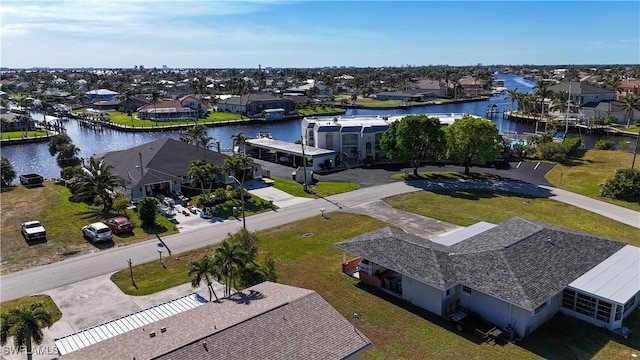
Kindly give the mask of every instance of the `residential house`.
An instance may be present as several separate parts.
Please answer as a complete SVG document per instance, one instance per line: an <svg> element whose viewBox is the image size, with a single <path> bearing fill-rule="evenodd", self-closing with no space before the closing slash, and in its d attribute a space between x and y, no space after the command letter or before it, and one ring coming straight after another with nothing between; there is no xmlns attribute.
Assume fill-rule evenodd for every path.
<svg viewBox="0 0 640 360"><path fill-rule="evenodd" d="M301 123L301 134L304 140L304 144L311 147L336 151L337 153L357 161L368 159L377 159L385 157L386 153L380 148L380 142L383 134L391 122L402 119L405 115L381 116L326 117L304 117ZM432 113L424 115L438 118L443 125L452 124L455 120L469 115L461 113L450 113L444 114Z"/></svg>
<svg viewBox="0 0 640 360"><path fill-rule="evenodd" d="M105 163L114 166L111 172L121 180L122 191L134 200L138 200L147 195L162 195L181 194L182 186L190 184L189 173L189 167L192 160L202 160L221 167L228 156L171 138L164 138L149 143L123 150L119 150L92 156L97 159L104 159ZM262 175L260 165L248 172L247 178L261 178ZM231 179L225 178L223 183L233 183Z"/></svg>
<svg viewBox="0 0 640 360"><path fill-rule="evenodd" d="M446 96L446 88L440 81L426 78L420 78L413 82L409 83L407 89L410 90L415 90L419 91L427 97L436 98L442 97Z"/></svg>
<svg viewBox="0 0 640 360"><path fill-rule="evenodd" d="M147 316L145 311L55 340L56 345L61 351L61 360L82 359L217 359L231 358L244 359L316 359L320 360L343 359L358 359L363 351L371 345L370 340L320 296L315 291L265 281L219 301L194 304L189 310L159 308ZM126 321L127 327L119 327L120 320Z"/></svg>
<svg viewBox="0 0 640 360"><path fill-rule="evenodd" d="M602 101L615 99L613 91L600 87L584 83L582 82L572 81L570 82L562 82L548 87L552 92L557 93L563 90L570 94L570 98L571 102L581 107L585 104L590 103L598 103Z"/></svg>
<svg viewBox="0 0 640 360"><path fill-rule="evenodd" d="M375 94L375 98L382 101L389 100L396 100L406 102L412 101L415 102L419 102L431 99L430 94L425 94L420 91L414 90L405 90L403 91L396 91L380 92Z"/></svg>
<svg viewBox="0 0 640 360"><path fill-rule="evenodd" d="M90 102L105 100L108 100L113 98L120 94L116 92L106 89L98 89L96 90L92 90L85 93L89 98Z"/></svg>
<svg viewBox="0 0 640 360"><path fill-rule="evenodd" d="M155 103L151 102L143 106L138 109L137 117L143 119L161 121L166 121L180 119L196 119L208 116L207 115L208 111L198 99L191 95L187 95L175 100L163 100Z"/></svg>
<svg viewBox="0 0 640 360"><path fill-rule="evenodd" d="M487 81L474 77L470 76L466 76L458 80L458 85L462 90L463 94L467 96L476 96L482 94L488 85Z"/></svg>
<svg viewBox="0 0 640 360"><path fill-rule="evenodd" d="M640 80L636 79L625 79L620 82L619 88L616 92L616 100L624 99L628 94L633 94L640 97Z"/></svg>
<svg viewBox="0 0 640 360"><path fill-rule="evenodd" d="M286 115L287 114L295 113L295 104L291 99L276 97L272 95L261 93L252 93L244 95L230 97L218 102L218 111L223 111L241 114L251 117L262 116L264 110L273 109L283 109Z"/></svg>
<svg viewBox="0 0 640 360"><path fill-rule="evenodd" d="M515 217L496 225L482 222L432 240L425 239L390 228L386 228L335 244L338 248L360 257L357 271L360 281L382 289L438 315L448 317L462 307L479 315L516 336L526 337L558 312L584 320L597 326L626 333L622 322L640 303L640 248L623 243ZM354 264L357 260L342 265Z"/></svg>
<svg viewBox="0 0 640 360"><path fill-rule="evenodd" d="M21 131L29 130L33 128L33 122L29 122L23 121L19 114L8 111L8 109L3 106L0 106L0 122L1 126L0 128L2 132Z"/></svg>

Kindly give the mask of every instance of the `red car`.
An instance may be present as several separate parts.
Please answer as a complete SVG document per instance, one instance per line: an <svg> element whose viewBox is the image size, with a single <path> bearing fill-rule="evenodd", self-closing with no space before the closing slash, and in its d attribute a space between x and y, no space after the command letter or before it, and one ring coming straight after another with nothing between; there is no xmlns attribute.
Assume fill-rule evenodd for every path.
<svg viewBox="0 0 640 360"><path fill-rule="evenodd" d="M111 218L104 222L111 230L115 234L119 234L128 232L132 231L134 227L127 217L121 216L117 217Z"/></svg>

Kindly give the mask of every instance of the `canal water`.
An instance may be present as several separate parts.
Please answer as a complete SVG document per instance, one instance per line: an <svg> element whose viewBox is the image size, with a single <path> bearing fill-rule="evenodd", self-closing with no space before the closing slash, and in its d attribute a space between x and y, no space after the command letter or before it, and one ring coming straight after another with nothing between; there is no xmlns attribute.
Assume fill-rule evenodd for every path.
<svg viewBox="0 0 640 360"><path fill-rule="evenodd" d="M124 149L167 137L179 139L179 132L175 131L140 133L123 132L109 129L95 130L80 126L75 120L68 120L63 123L73 142L81 150L79 157L88 158L95 154ZM423 106L404 109L348 109L344 116L361 115L385 115L439 113L465 113L485 117L487 108L490 103L496 104L500 114L494 116L491 120L496 123L500 131L535 132L535 125L512 122L502 118L502 110L511 110L512 104L506 93L483 101ZM28 144L3 146L1 151L12 163L17 174L38 173L48 178L59 177L60 170L54 158L48 153L48 143ZM261 132L269 132L275 139L292 142L300 139L300 120L285 121L261 124L222 126L207 129L208 135L220 142L221 149L230 149L232 145L231 137L240 132L249 137L254 137ZM496 78L504 80L506 89L517 88L517 92L532 92L535 84L519 76L507 74L499 74ZM587 148L593 147L596 137L581 135ZM42 114L31 114L35 119L42 120ZM622 138L613 138L615 143Z"/></svg>

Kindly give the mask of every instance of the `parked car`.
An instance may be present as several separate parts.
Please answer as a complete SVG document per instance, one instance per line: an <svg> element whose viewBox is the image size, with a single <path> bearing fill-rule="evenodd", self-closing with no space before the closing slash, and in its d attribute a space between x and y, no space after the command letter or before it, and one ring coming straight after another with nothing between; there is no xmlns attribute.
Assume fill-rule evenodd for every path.
<svg viewBox="0 0 640 360"><path fill-rule="evenodd" d="M127 217L123 216L119 216L108 219L104 222L111 230L113 234L119 234L133 231L134 226Z"/></svg>
<svg viewBox="0 0 640 360"><path fill-rule="evenodd" d="M112 231L108 226L100 222L96 222L98 223L93 223L83 227L82 230L83 236L89 239L94 242L101 241L105 241L112 240Z"/></svg>
<svg viewBox="0 0 640 360"><path fill-rule="evenodd" d="M21 224L21 230L22 234L26 240L29 240L46 238L46 231L42 224L38 221L28 221Z"/></svg>

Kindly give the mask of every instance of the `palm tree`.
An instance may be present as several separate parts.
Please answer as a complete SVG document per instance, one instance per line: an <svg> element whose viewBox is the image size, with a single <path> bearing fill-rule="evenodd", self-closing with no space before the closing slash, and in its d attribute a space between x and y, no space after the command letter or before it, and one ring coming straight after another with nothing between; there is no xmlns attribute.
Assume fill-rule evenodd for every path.
<svg viewBox="0 0 640 360"><path fill-rule="evenodd" d="M151 96L152 103L154 107L154 110L155 126L159 125L157 123L158 119L157 110L156 106L159 101L161 98L160 94L157 90L153 90Z"/></svg>
<svg viewBox="0 0 640 360"><path fill-rule="evenodd" d="M237 154L227 157L224 162L223 168L226 172L233 173L235 178L239 178L242 186L244 186L244 182L246 175L247 169L252 169L255 165L252 157L247 155Z"/></svg>
<svg viewBox="0 0 640 360"><path fill-rule="evenodd" d="M129 103L133 100L134 96L134 93L132 89L129 88L125 89L125 90L123 94L121 106L121 110L126 110L131 119L131 124L133 128L133 122L134 118L133 117L133 112L132 110L124 106L126 105L130 105Z"/></svg>
<svg viewBox="0 0 640 360"><path fill-rule="evenodd" d="M107 165L104 161L104 159L98 160L91 158L88 167L83 167L81 173L79 174L78 181L74 187L76 193L80 198L97 200L102 203L104 211L111 206L111 193L113 188L119 184L117 176L112 174L113 165Z"/></svg>
<svg viewBox="0 0 640 360"><path fill-rule="evenodd" d="M72 141L68 134L58 134L53 136L52 136L49 141L49 152L51 156L55 156L60 150L59 150L62 145L72 143Z"/></svg>
<svg viewBox="0 0 640 360"><path fill-rule="evenodd" d="M621 108L624 110L627 120L626 128L630 127L631 122L633 119L633 115L634 111L640 111L640 97L639 97L632 93L628 93L624 101Z"/></svg>
<svg viewBox="0 0 640 360"><path fill-rule="evenodd" d="M233 145L234 150L237 145L239 149L242 145L243 154L246 154L245 149L246 140L250 139L250 137L244 135L243 132L239 132L231 137Z"/></svg>
<svg viewBox="0 0 640 360"><path fill-rule="evenodd" d="M189 171L188 175L191 180L197 180L201 187L202 194L206 193L204 187L206 180L208 176L205 167L206 162L199 160L194 160L190 162Z"/></svg>
<svg viewBox="0 0 640 360"><path fill-rule="evenodd" d="M511 101L511 111L513 111L513 105L516 100L518 100L518 91L517 93L518 88L516 86L516 88L508 90L507 91L508 96Z"/></svg>
<svg viewBox="0 0 640 360"><path fill-rule="evenodd" d="M219 269L214 262L212 258L206 255L198 260L190 262L189 266L188 275L191 279L191 284L194 288L199 286L203 279L206 281L209 292L209 302L214 295L217 301L219 300L213 288L213 283L212 279L217 279L220 277L220 273Z"/></svg>
<svg viewBox="0 0 640 360"><path fill-rule="evenodd" d="M60 168L64 169L71 166L77 166L81 164L81 159L76 156L80 153L80 149L72 143L67 143L69 144L64 144L59 147L57 155L56 160Z"/></svg>
<svg viewBox="0 0 640 360"><path fill-rule="evenodd" d="M614 97L615 96L617 91L620 89L621 79L620 75L617 73L612 73L606 80L606 82L607 86L611 88L611 89L614 93ZM616 95L616 100L620 100L619 99Z"/></svg>
<svg viewBox="0 0 640 360"><path fill-rule="evenodd" d="M567 111L568 107L569 96L568 91L564 90L560 90L559 92L554 94L554 96L552 100L552 105L550 109L558 110L560 113L564 113Z"/></svg>
<svg viewBox="0 0 640 360"><path fill-rule="evenodd" d="M542 121L544 118L544 102L546 98L550 98L553 94L553 91L549 89L547 84L540 80L537 84L537 89L535 94L540 100L540 106L541 104L540 113L540 120Z"/></svg>
<svg viewBox="0 0 640 360"><path fill-rule="evenodd" d="M0 332L0 342L3 346L7 343L8 337L13 336L14 344L16 348L26 347L27 357L28 360L32 360L32 340L36 345L42 343L43 337L43 333L40 327L50 327L52 324L52 317L50 311L45 309L42 302L36 302L27 307L24 305L2 313L1 317L2 321Z"/></svg>
<svg viewBox="0 0 640 360"><path fill-rule="evenodd" d="M237 288L236 283L237 278L240 271L245 265L244 259L246 259L246 256L239 242L231 242L225 239L215 251L214 262L219 269L222 275L226 278L225 295L227 296L231 295L232 288Z"/></svg>

